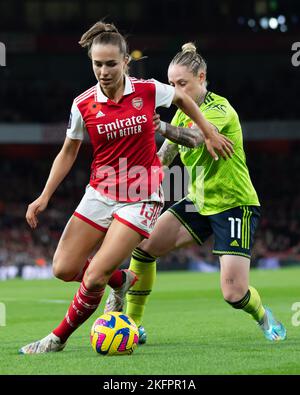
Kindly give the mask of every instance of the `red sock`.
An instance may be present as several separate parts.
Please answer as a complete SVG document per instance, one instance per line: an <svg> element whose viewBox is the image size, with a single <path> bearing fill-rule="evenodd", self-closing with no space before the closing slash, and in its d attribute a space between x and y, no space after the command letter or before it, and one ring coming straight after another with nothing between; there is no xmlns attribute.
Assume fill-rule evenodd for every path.
<svg viewBox="0 0 300 395"><path fill-rule="evenodd" d="M123 284L124 281L123 270L119 269L117 269L111 276L108 282L108 285L112 288L120 288Z"/></svg>
<svg viewBox="0 0 300 395"><path fill-rule="evenodd" d="M112 288L120 288L123 284L124 280L123 271L124 270L118 269L114 272L113 273L108 282L108 285ZM83 278L84 274L92 259L93 258L88 258L83 269L70 281L74 281L81 282Z"/></svg>
<svg viewBox="0 0 300 395"><path fill-rule="evenodd" d="M105 288L101 289L97 291L89 291L85 286L83 280L79 289L75 295L73 300L63 320L57 328L53 330L53 333L60 338L62 342L65 342L70 335L84 322L88 319L97 308L100 302L104 292Z"/></svg>

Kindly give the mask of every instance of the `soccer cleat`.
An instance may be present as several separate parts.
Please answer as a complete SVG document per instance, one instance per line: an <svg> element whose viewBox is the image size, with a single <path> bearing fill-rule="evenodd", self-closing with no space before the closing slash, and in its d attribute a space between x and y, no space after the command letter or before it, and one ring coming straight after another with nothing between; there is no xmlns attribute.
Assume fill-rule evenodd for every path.
<svg viewBox="0 0 300 395"><path fill-rule="evenodd" d="M258 323L263 332L265 337L269 340L272 341L276 341L285 340L286 338L286 330L282 323L276 320L272 313L270 309L266 308L265 309L265 313L264 318L262 323Z"/></svg>
<svg viewBox="0 0 300 395"><path fill-rule="evenodd" d="M138 344L145 344L147 340L147 334L144 327L140 325L138 328L139 335L139 339Z"/></svg>
<svg viewBox="0 0 300 395"><path fill-rule="evenodd" d="M52 333L49 334L49 335L42 339L36 342L31 343L22 347L19 351L19 354L35 354L51 352L57 352L63 350L66 344L61 342L59 337Z"/></svg>
<svg viewBox="0 0 300 395"><path fill-rule="evenodd" d="M104 313L113 312L111 311L119 312L123 311L123 309L125 301L125 297L127 292L135 283L138 279L137 275L132 271L126 269L122 271L126 274L126 278L123 284L120 288L114 289L112 288L109 295L105 305L104 312Z"/></svg>

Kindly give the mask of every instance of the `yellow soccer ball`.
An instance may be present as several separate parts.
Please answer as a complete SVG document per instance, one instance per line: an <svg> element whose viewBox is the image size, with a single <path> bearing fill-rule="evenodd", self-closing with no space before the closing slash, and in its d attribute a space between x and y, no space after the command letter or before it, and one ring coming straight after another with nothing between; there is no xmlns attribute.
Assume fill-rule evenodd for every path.
<svg viewBox="0 0 300 395"><path fill-rule="evenodd" d="M91 344L94 351L102 355L131 355L137 346L139 337L138 328L133 320L122 312L109 312L98 317L95 321L91 329L90 338Z"/></svg>

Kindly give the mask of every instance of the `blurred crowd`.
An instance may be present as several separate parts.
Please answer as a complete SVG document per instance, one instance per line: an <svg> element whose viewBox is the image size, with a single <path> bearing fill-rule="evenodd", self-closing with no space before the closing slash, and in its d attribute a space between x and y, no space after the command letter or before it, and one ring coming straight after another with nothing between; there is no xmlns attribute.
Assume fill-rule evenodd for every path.
<svg viewBox="0 0 300 395"><path fill-rule="evenodd" d="M25 220L27 205L37 197L41 191L47 178L51 165L51 161L42 159L32 161L31 159L9 160L0 160L0 266L16 265L20 266L28 264L42 266L51 265L53 255L63 229L83 195L85 186L88 182L89 162L82 158L76 164L71 173L61 185L51 200L45 212L40 215L38 230L31 230ZM258 192L262 206L262 214L260 224L256 234L252 260L252 265L262 267L270 265L275 267L279 261L300 262L300 175L296 171L300 165L300 159L296 156L277 155L276 159L271 163L269 155L261 154L252 159L248 154L248 163L254 184ZM218 258L211 253L213 245L212 237L202 246L196 246L172 252L158 261L160 270L179 269L186 269L207 271L218 270ZM173 202L168 202L167 207Z"/></svg>
<svg viewBox="0 0 300 395"><path fill-rule="evenodd" d="M237 110L242 121L249 121L271 119L292 120L297 119L299 115L298 102L298 94L300 87L300 79L295 74L297 70L287 70L278 67L273 70L272 75L256 75L245 72L236 83L232 84L230 78L225 78L212 68L208 72L208 89L228 98L233 106ZM22 78L16 79L14 74L6 77L6 83L0 84L0 122L15 123L22 122L43 123L68 122L72 99L83 91L96 83L92 77L77 83L77 90L74 91L74 80L39 79L27 80ZM153 73L150 69L147 73L148 78L153 77L166 82L166 70L159 69L161 74ZM289 105L282 105L282 92L288 92ZM34 97L34 100L24 100L24 97ZM272 97L272 100L265 103L266 97ZM174 111L170 111L170 120ZM154 64L154 58L149 63ZM245 92L252 92L248 96ZM59 95L56 87L59 86ZM255 105L252 104L255 97ZM36 106L38 102L38 112Z"/></svg>
<svg viewBox="0 0 300 395"><path fill-rule="evenodd" d="M29 84L27 80L21 79L17 80L13 77L6 80L6 84L0 84L0 118L2 123L50 123L55 122L68 121L69 114L74 93L74 89L72 90L71 84L64 83L63 81L52 81L32 80ZM24 100L24 97L34 97L34 100ZM58 95L57 90L58 84L60 90ZM39 110L37 112L37 102Z"/></svg>

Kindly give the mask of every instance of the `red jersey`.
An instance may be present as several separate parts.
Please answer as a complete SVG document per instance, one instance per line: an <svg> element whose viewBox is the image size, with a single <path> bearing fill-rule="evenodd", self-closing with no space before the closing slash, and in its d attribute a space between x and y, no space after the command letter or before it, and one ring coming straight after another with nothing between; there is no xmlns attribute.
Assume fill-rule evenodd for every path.
<svg viewBox="0 0 300 395"><path fill-rule="evenodd" d="M126 76L124 93L120 101L116 103L104 95L98 83L77 97L73 102L70 119L67 131L67 136L72 139L84 140L84 135L87 131L93 147L93 161L91 167L90 185L103 194L114 200L131 202L146 199L157 189L163 178L163 174L160 162L157 155L153 117L156 108L160 106L169 107L173 99L175 90L172 86L161 83L155 80L140 80Z"/></svg>

